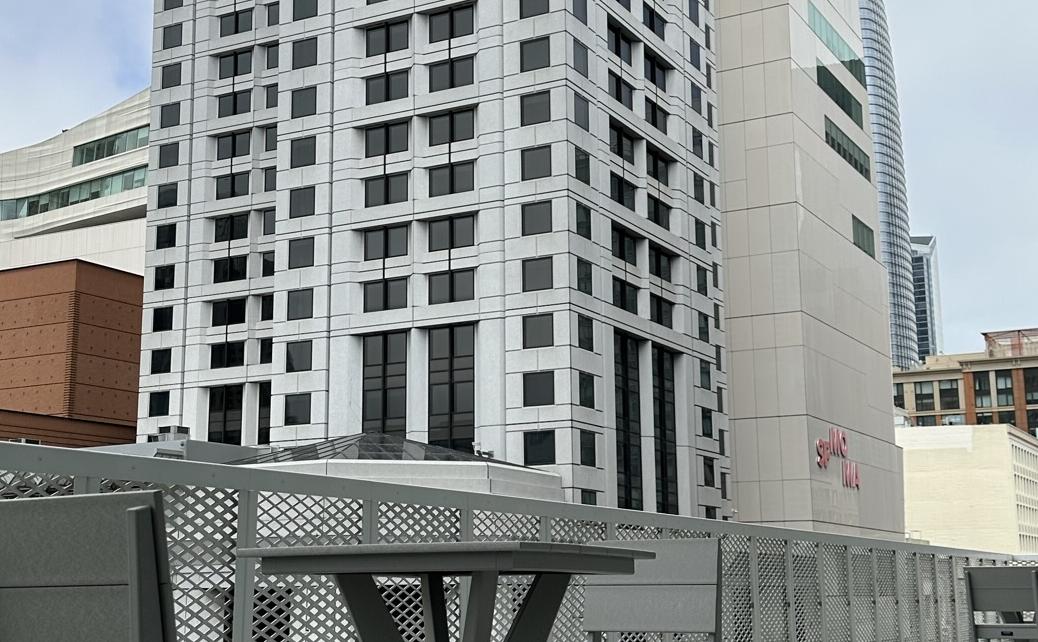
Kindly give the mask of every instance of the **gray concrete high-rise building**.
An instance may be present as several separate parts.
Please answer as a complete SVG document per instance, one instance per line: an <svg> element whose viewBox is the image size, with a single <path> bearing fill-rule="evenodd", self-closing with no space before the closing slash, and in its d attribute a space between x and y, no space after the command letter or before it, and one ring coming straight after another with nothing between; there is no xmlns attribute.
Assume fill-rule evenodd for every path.
<svg viewBox="0 0 1038 642"><path fill-rule="evenodd" d="M885 9L884 0L860 0L860 17L872 136L873 166L879 201L879 229L881 259L887 269L890 304L890 333L892 362L895 367L905 368L916 365L920 351L916 332L911 241L904 159L898 97L892 50Z"/></svg>
<svg viewBox="0 0 1038 642"><path fill-rule="evenodd" d="M936 236L911 236L915 314L918 342L918 359L923 362L927 356L943 352L943 326L942 322Z"/></svg>
<svg viewBox="0 0 1038 642"><path fill-rule="evenodd" d="M713 17L705 0L549 0L334 3L330 0L156 0L144 328L139 426L142 439L169 425L187 426L192 438L243 444L299 444L364 431L388 433L560 472L569 500L710 517L729 516L724 305L719 200Z"/></svg>

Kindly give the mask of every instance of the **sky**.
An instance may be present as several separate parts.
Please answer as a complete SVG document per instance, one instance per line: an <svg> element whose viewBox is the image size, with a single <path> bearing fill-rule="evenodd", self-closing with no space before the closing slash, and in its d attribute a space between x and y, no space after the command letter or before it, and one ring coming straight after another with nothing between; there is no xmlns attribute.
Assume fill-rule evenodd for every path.
<svg viewBox="0 0 1038 642"><path fill-rule="evenodd" d="M1038 21L1038 3L1033 0L997 0L997 10L978 12L978 0L886 0L900 97L913 234L937 235L946 353L981 350L981 331L1038 326L1038 298L1027 284L1034 273L1031 261L1038 258L1038 233L1031 189L1038 189L1038 131L1033 113L1038 102L1038 83L1034 70L1038 57L1038 40L1032 33ZM148 86L152 30L151 0L0 0L0 86L7 90L0 102L0 151L27 145L53 136Z"/></svg>

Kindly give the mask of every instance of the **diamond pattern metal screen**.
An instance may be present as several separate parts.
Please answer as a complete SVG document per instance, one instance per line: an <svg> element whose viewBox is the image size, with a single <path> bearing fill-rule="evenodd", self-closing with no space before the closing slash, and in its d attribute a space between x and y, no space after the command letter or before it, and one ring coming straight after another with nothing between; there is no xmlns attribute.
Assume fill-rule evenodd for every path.
<svg viewBox="0 0 1038 642"><path fill-rule="evenodd" d="M918 555L919 571L919 582L921 621L920 639L924 642L938 642L938 628L936 602L936 584L934 560L934 556L930 554Z"/></svg>
<svg viewBox="0 0 1038 642"><path fill-rule="evenodd" d="M461 529L460 510L452 507L418 505L387 502L380 502L378 511L378 542L383 543L408 543L453 542L461 541Z"/></svg>
<svg viewBox="0 0 1038 642"><path fill-rule="evenodd" d="M786 564L786 540L770 539L757 539L757 568L761 639L767 641L788 641L788 606Z"/></svg>
<svg viewBox="0 0 1038 642"><path fill-rule="evenodd" d="M850 549L851 587L851 605L853 612L853 642L875 642L875 608L873 586L873 574L871 549L853 545Z"/></svg>
<svg viewBox="0 0 1038 642"><path fill-rule="evenodd" d="M791 551L794 593L793 600L795 634L797 642L822 642L821 621L821 606L818 582L818 546L814 543L790 541Z"/></svg>
<svg viewBox="0 0 1038 642"><path fill-rule="evenodd" d="M844 546L831 544L823 544L822 551L823 620L827 642L850 642L850 606L848 592L847 553Z"/></svg>
<svg viewBox="0 0 1038 642"><path fill-rule="evenodd" d="M536 541L540 539L540 520L537 516L511 513L501 513L478 510L473 512L473 538L478 541Z"/></svg>
<svg viewBox="0 0 1038 642"><path fill-rule="evenodd" d="M753 592L750 577L750 537L726 534L721 540L722 570L722 627L725 640L733 642L751 642L754 638L753 633L755 624L753 615L754 607Z"/></svg>
<svg viewBox="0 0 1038 642"><path fill-rule="evenodd" d="M0 499L14 499L68 495L73 493L73 482L71 477L59 475L41 474L14 471L10 472L0 471Z"/></svg>
<svg viewBox="0 0 1038 642"><path fill-rule="evenodd" d="M353 499L269 492L259 492L257 502L256 545L261 547L270 546L294 546L347 545L360 543L362 536L362 502Z"/></svg>
<svg viewBox="0 0 1038 642"><path fill-rule="evenodd" d="M875 554L876 560L876 639L880 642L895 642L899 641L898 620L897 585L895 555L894 551L886 550L877 550Z"/></svg>

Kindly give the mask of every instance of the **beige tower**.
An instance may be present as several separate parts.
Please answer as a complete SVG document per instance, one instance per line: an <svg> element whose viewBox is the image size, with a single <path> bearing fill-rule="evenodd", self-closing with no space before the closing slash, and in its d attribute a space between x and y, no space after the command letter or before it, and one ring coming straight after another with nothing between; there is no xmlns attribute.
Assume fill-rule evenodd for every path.
<svg viewBox="0 0 1038 642"><path fill-rule="evenodd" d="M723 192L727 226L726 256L730 353L731 425L739 521L886 537L901 537L904 529L901 457L895 444L890 393L889 315L886 271L876 257L877 199L870 166L871 143L867 115L868 103L856 0L719 1L719 85Z"/></svg>

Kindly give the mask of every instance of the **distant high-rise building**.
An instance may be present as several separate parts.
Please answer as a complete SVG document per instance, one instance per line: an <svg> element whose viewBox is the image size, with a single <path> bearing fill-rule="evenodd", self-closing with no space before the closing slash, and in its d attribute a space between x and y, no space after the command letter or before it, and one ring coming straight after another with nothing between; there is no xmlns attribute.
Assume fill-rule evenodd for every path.
<svg viewBox="0 0 1038 642"><path fill-rule="evenodd" d="M911 236L915 311L919 360L924 361L926 356L940 353L943 348L943 340L936 237L932 236Z"/></svg>
<svg viewBox="0 0 1038 642"><path fill-rule="evenodd" d="M892 50L883 0L860 0L860 16L873 145L873 168L879 200L880 257L887 269L890 306L890 327L891 357L894 367L906 368L916 364L919 352L913 298L913 277L908 204L899 109Z"/></svg>

